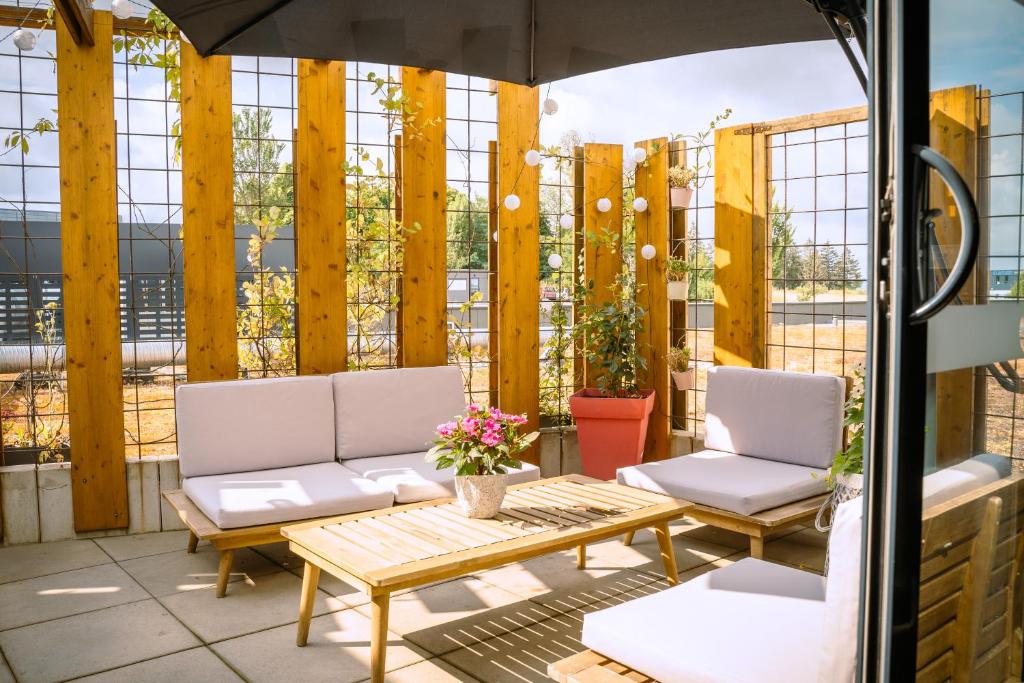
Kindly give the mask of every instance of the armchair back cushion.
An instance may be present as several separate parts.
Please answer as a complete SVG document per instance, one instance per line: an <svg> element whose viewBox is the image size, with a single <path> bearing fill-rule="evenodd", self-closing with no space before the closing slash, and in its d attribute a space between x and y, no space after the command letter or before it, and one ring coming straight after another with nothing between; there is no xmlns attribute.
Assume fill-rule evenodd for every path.
<svg viewBox="0 0 1024 683"><path fill-rule="evenodd" d="M334 461L334 425L331 380L326 376L293 377L181 384L176 391L176 417L180 472L185 477L238 473Z"/></svg>
<svg viewBox="0 0 1024 683"><path fill-rule="evenodd" d="M435 436L437 426L466 411L461 370L455 366L408 368L337 373L331 376L334 392L336 451L340 460L426 451Z"/></svg>
<svg viewBox="0 0 1024 683"><path fill-rule="evenodd" d="M721 366L708 369L706 404L705 448L815 468L828 468L842 446L845 379L841 377L738 367Z"/></svg>

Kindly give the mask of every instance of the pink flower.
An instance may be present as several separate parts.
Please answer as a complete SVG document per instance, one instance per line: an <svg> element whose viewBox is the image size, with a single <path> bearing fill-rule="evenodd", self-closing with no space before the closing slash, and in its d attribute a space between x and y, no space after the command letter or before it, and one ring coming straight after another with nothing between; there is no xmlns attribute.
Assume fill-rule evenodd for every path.
<svg viewBox="0 0 1024 683"><path fill-rule="evenodd" d="M440 436L445 437L449 436L456 430L458 426L456 422L447 422L449 423L444 423L437 426L437 431Z"/></svg>
<svg viewBox="0 0 1024 683"><path fill-rule="evenodd" d="M479 420L475 418L467 418L462 421L462 426L465 431L471 435L476 435L479 424Z"/></svg>
<svg viewBox="0 0 1024 683"><path fill-rule="evenodd" d="M527 421L527 417L525 413L521 415L514 415L510 416L511 422L518 425L525 424Z"/></svg>
<svg viewBox="0 0 1024 683"><path fill-rule="evenodd" d="M468 406L468 412L472 414L480 412L480 406L477 404L473 403Z"/></svg>
<svg viewBox="0 0 1024 683"><path fill-rule="evenodd" d="M498 420L503 419L504 415L501 410L496 407L490 409L489 416L493 419Z"/></svg>
<svg viewBox="0 0 1024 683"><path fill-rule="evenodd" d="M484 424L485 430L489 431L493 431L500 430L501 426L500 422L492 418L493 419L487 419Z"/></svg>
<svg viewBox="0 0 1024 683"><path fill-rule="evenodd" d="M481 441L484 445L492 447L502 443L503 438L500 432L490 431L486 431L481 438Z"/></svg>

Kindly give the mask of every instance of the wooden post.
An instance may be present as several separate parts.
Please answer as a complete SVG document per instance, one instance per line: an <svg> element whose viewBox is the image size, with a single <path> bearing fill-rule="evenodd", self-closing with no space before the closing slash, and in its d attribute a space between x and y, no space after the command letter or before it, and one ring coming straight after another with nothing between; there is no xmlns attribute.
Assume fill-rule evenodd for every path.
<svg viewBox="0 0 1024 683"><path fill-rule="evenodd" d="M715 243L714 358L715 364L754 367L764 367L764 334L765 304L764 273L766 216L765 135L749 125L715 130Z"/></svg>
<svg viewBox="0 0 1024 683"><path fill-rule="evenodd" d="M497 191L498 181L498 152L497 141L488 141L488 272L488 355L490 363L488 375L489 381L489 404L497 407L499 399L499 374L498 370L499 350L499 324L498 319L499 301L498 260L497 241L494 237L498 229L498 213L499 199Z"/></svg>
<svg viewBox="0 0 1024 683"><path fill-rule="evenodd" d="M584 282L584 269L583 260L585 252L584 200L585 174L585 158L583 146L576 146L573 151L573 287ZM579 391L585 387L585 351L582 339L577 337L573 344L574 362L574 390ZM579 306L580 302L573 296L573 320L579 320L581 313Z"/></svg>
<svg viewBox="0 0 1024 683"><path fill-rule="evenodd" d="M300 59L298 63L298 126L296 136L295 193L297 289L297 358L299 374L326 374L345 370L347 366L346 202L345 187L345 62Z"/></svg>
<svg viewBox="0 0 1024 683"><path fill-rule="evenodd" d="M96 45L96 35L94 12L91 2L84 0L54 0L53 4L70 36L76 44L88 46Z"/></svg>
<svg viewBox="0 0 1024 683"><path fill-rule="evenodd" d="M930 99L930 138L932 146L956 167L973 192L976 188L979 114L977 108L977 90L975 86L965 86L933 92ZM937 374L935 379L936 421L936 465L946 467L972 456L975 386L974 368L964 368ZM936 174L931 173L929 190L930 206L941 208L942 214L934 218L937 241L947 267L951 266L956 257L961 239L960 218L948 187ZM962 304L976 304L978 292L988 285L978 282L977 267L959 294ZM988 255L981 251L979 263ZM983 375L979 381L986 382Z"/></svg>
<svg viewBox="0 0 1024 683"><path fill-rule="evenodd" d="M231 69L230 57L201 58L190 44L181 41L181 94L183 236L187 371L189 381L232 379L238 377L238 357L236 325L236 279L235 275Z"/></svg>
<svg viewBox="0 0 1024 683"><path fill-rule="evenodd" d="M72 489L75 530L79 532L128 527L121 359L115 119L113 104L112 21L110 12L93 12L94 45L78 44L65 22L57 22L57 105L60 113L59 138L64 327L72 474Z"/></svg>
<svg viewBox="0 0 1024 683"><path fill-rule="evenodd" d="M584 148L584 280L593 286L593 303L608 302L612 297L611 288L622 267L622 145L587 143ZM585 367L584 382L587 387L596 387L596 371L588 363ZM601 198L607 198L611 205L609 211L601 212L597 206Z"/></svg>
<svg viewBox="0 0 1024 683"><path fill-rule="evenodd" d="M537 89L500 82L498 86L498 260L498 340L499 407L506 412L528 414L527 432L539 428L539 259L539 168L526 166L524 159L526 152L538 144L539 102ZM536 464L540 461L536 441L521 459ZM520 206L514 211L505 207L504 198L513 192L520 198Z"/></svg>
<svg viewBox="0 0 1024 683"><path fill-rule="evenodd" d="M636 168L635 195L646 199L648 203L647 211L635 213L636 237L636 275L640 305L647 312L643 331L637 340L639 349L646 359L647 369L638 374L640 389L654 390L656 394L655 408L650 418L644 455L646 461L667 459L670 455L671 427L670 405L671 401L671 386L667 358L670 342L670 326L666 271L666 259L669 255L670 231L668 185L669 150L667 137L636 143L647 151L647 163ZM642 257L640 251L645 244L653 245L657 253L650 261Z"/></svg>
<svg viewBox="0 0 1024 683"><path fill-rule="evenodd" d="M446 105L445 72L403 66L402 73L402 94L415 104L415 128L403 132L401 187L403 224L406 236L403 261L401 309L402 313L401 347L402 365L406 367L447 365L448 356L447 324L447 281L446 162L445 127Z"/></svg>

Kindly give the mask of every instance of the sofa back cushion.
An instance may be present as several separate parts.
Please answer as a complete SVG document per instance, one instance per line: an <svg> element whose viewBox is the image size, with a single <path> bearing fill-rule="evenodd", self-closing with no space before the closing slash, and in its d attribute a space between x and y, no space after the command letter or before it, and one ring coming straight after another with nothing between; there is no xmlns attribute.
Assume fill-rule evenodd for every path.
<svg viewBox="0 0 1024 683"><path fill-rule="evenodd" d="M719 366L708 370L706 402L705 443L706 448L816 468L828 468L842 445L845 380L841 377L737 367Z"/></svg>
<svg viewBox="0 0 1024 683"><path fill-rule="evenodd" d="M340 460L426 451L435 437L437 426L465 413L466 407L461 370L455 366L442 366L335 373L332 377L334 395L337 456Z"/></svg>
<svg viewBox="0 0 1024 683"><path fill-rule="evenodd" d="M334 461L334 441L333 400L330 378L325 375L184 384L176 389L176 415L178 448L181 474L187 477L244 472Z"/></svg>

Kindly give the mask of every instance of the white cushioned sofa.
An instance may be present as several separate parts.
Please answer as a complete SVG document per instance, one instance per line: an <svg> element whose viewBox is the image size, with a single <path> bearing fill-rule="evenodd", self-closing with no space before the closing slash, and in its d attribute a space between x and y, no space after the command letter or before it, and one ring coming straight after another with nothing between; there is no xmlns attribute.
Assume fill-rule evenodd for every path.
<svg viewBox="0 0 1024 683"><path fill-rule="evenodd" d="M457 367L429 367L339 373L329 376L309 376L184 384L176 391L177 427L182 490L165 495L191 529L189 551L194 551L198 538L207 538L222 551L218 595L224 595L233 549L281 539L276 530L285 523L375 509L454 495L454 470L439 471L424 459L437 426L466 411L461 373ZM510 484L539 479L539 468L524 462L523 467L510 473Z"/></svg>
<svg viewBox="0 0 1024 683"><path fill-rule="evenodd" d="M714 525L722 517L714 511L728 513L730 528L750 533L752 541L752 554L759 557L763 541L763 526L751 521L749 529L741 529L736 516L749 516L827 493L826 472L843 443L843 408L846 392L846 379L834 376L723 366L708 369L705 426L705 450L690 455L618 469L617 482L698 503L693 516ZM812 516L816 506L809 505L804 514ZM798 515L788 521L800 521Z"/></svg>
<svg viewBox="0 0 1024 683"><path fill-rule="evenodd" d="M852 683L855 678L863 499L858 497L839 506L829 541L829 577L748 557L662 592L585 615L581 640L588 648L663 683L683 682L722 683L757 681L764 683ZM924 478L925 509L1006 477L1010 471L1008 458L984 454ZM743 656L736 656L738 643Z"/></svg>

